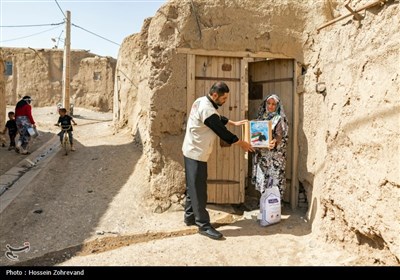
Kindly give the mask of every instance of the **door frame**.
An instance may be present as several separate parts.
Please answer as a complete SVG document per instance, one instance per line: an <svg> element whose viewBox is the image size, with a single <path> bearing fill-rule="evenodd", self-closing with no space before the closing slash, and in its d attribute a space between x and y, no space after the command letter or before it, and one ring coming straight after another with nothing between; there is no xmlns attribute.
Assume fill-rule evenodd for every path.
<svg viewBox="0 0 400 280"><path fill-rule="evenodd" d="M258 61L262 59L268 60L273 58L278 59L289 59L293 60L294 70L293 80L292 117L293 126L292 141L292 168L290 192L290 204L292 209L297 208L298 202L298 193L299 189L298 178L298 126L299 120L298 116L299 110L299 100L297 82L298 77L301 72L299 65L294 58L279 54L268 52L263 52L231 51L211 50L182 48L177 48L177 54L186 54L187 58L186 68L187 72L187 112L190 112L191 106L195 99L195 67L196 55L207 56L234 57L241 57L241 71L240 75L241 93L241 99L244 104L245 115L248 116L248 63ZM245 178L247 178L248 172L248 155L246 152L244 161L245 166L240 166L241 174L240 178L240 183L244 190ZM244 192L241 195L244 201Z"/></svg>

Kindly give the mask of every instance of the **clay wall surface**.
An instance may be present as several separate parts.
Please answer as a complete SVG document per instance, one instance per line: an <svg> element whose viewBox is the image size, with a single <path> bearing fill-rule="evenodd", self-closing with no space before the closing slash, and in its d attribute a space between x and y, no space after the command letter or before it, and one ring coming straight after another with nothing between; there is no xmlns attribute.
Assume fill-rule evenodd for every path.
<svg viewBox="0 0 400 280"><path fill-rule="evenodd" d="M121 46L116 72L114 104L114 120L117 128L127 127L131 130L136 142L142 146L146 165L149 196L153 198L152 205L158 212L176 207L185 190L183 163L181 148L185 131L186 107L186 55L178 52L178 48L230 51L270 52L295 59L302 71L297 80L296 91L300 99L298 142L299 151L298 174L299 184L305 188L309 207L309 218L313 223L313 233L329 242L337 242L356 250L366 250L368 258L375 257L378 263L389 264L397 263L400 257L400 228L399 217L400 181L399 150L400 128L399 67L400 17L398 1L387 1L386 5L373 7L361 13L364 17L361 22L349 17L317 32L317 28L331 19L349 13L341 2L330 1L230 1L180 1L171 0L152 17L145 21L141 32L127 37ZM351 7L360 7L372 1L351 1Z"/></svg>
<svg viewBox="0 0 400 280"><path fill-rule="evenodd" d="M63 51L54 49L11 48L2 48L2 55L5 63L12 62L12 75L4 75L5 82L6 100L7 104L11 105L16 103L20 98L26 95L31 96L34 100L33 106L54 106L62 100ZM70 66L71 88L70 93L71 101L75 106L86 107L103 111L107 111L112 110L112 103L114 83L114 76L116 61L110 57L100 57L86 51L76 50L72 50ZM96 81L93 73L99 73Z"/></svg>

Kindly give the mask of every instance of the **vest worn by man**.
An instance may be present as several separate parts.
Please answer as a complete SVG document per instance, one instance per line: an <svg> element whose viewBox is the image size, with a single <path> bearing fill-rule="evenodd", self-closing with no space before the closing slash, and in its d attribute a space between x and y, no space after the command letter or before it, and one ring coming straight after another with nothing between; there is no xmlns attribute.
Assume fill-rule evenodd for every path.
<svg viewBox="0 0 400 280"><path fill-rule="evenodd" d="M193 103L187 125L187 129L185 137L182 148L183 154L185 157L200 161L207 162L208 159L213 150L213 145L216 139L217 135L214 131L204 124L204 121L212 115L216 113L219 117L219 114L216 109L211 102L207 97L208 96L204 96L199 98Z"/></svg>

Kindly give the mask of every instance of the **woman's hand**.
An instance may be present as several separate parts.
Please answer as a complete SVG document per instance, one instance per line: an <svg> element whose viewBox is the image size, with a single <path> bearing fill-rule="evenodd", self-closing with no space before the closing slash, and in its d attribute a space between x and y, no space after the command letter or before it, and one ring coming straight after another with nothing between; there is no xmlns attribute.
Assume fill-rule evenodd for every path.
<svg viewBox="0 0 400 280"><path fill-rule="evenodd" d="M246 118L245 120L237 121L233 121L229 120L229 123L235 125L235 126L239 126L244 124L248 122L248 121Z"/></svg>
<svg viewBox="0 0 400 280"><path fill-rule="evenodd" d="M269 143L268 148L271 149L273 149L276 145L276 141L277 143L276 139L272 139Z"/></svg>

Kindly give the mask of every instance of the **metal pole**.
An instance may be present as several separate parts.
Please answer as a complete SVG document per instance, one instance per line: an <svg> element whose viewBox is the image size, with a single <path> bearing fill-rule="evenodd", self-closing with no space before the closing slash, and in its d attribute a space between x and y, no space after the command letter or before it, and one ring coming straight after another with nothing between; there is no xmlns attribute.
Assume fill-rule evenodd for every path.
<svg viewBox="0 0 400 280"><path fill-rule="evenodd" d="M68 115L70 111L70 39L71 19L71 15L70 11L67 11L66 26L66 33L64 49L63 66L63 93L62 91L63 103L62 101L63 106L67 111Z"/></svg>

